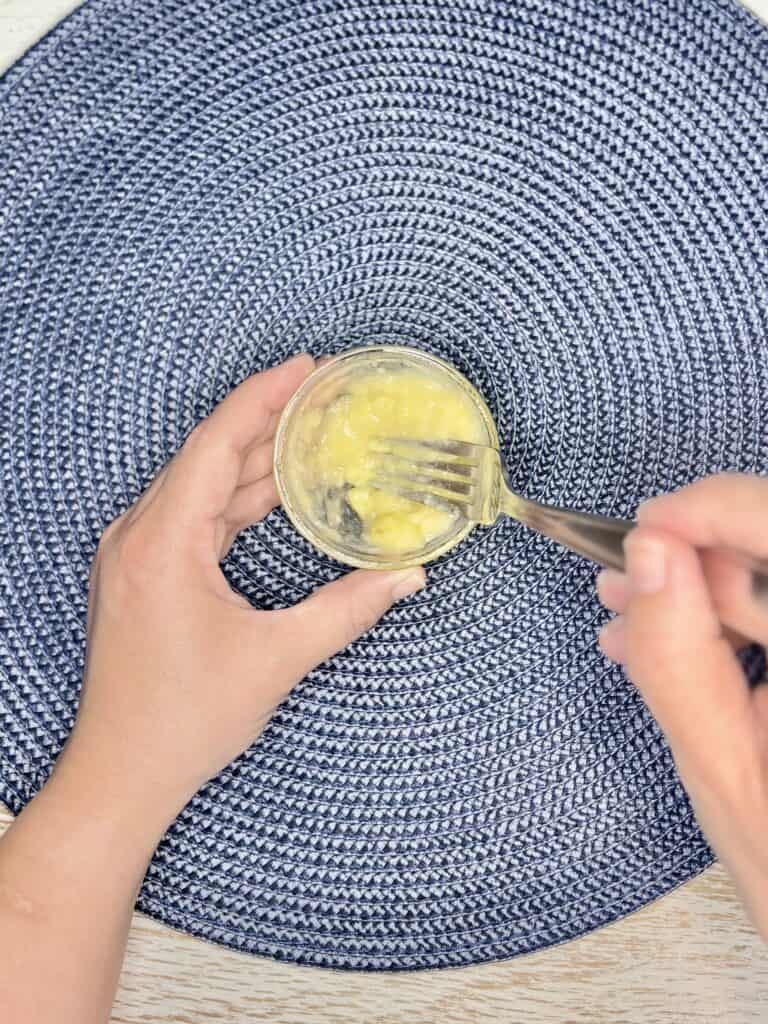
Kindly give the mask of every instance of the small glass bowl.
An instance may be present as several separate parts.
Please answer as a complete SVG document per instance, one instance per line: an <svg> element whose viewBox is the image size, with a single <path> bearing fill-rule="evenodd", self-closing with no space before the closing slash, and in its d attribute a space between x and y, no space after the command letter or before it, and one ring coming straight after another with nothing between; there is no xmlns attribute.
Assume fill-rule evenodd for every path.
<svg viewBox="0 0 768 1024"><path fill-rule="evenodd" d="M341 393L352 376L379 371L393 372L410 369L426 372L442 382L462 390L475 405L486 435L484 443L497 447L499 442L495 423L483 398L462 374L448 363L433 355L403 346L373 346L345 351L325 362L310 375L284 408L277 430L274 449L274 476L283 507L296 529L322 552L347 565L372 569L396 569L419 565L437 558L455 547L471 531L473 524L458 515L450 528L418 549L397 553L381 551L352 537L345 537L322 520L303 485L301 459L296 450L298 446L297 435L303 416L311 410L327 406Z"/></svg>

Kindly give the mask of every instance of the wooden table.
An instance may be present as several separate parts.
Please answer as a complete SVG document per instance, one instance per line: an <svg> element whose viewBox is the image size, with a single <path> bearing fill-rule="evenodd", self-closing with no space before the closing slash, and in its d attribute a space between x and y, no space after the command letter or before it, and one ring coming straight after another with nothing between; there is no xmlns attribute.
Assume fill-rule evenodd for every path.
<svg viewBox="0 0 768 1024"><path fill-rule="evenodd" d="M120 987L112 1019L115 1024L244 1024L261 1020L277 1024L441 1024L591 1024L756 1024L768 1022L768 951L749 924L726 875L718 865L655 904L615 924L568 944L509 962L448 971L383 976L341 973L281 964L228 951L175 932L139 914L135 915ZM0 0L0 69L11 63L36 39L79 3L75 0ZM768 0L754 0L749 5L768 21ZM11 816L0 806L0 833L7 827Z"/></svg>
<svg viewBox="0 0 768 1024"><path fill-rule="evenodd" d="M724 870L718 866L649 907L577 941L509 962L447 971L389 975L352 974L286 965L225 950L171 930L137 913L134 918L122 980L112 1019L115 1024L240 1024L259 1021L283 1024L575 1024L756 1024L768 1021L768 951L747 921ZM0 832L11 818L0 808Z"/></svg>

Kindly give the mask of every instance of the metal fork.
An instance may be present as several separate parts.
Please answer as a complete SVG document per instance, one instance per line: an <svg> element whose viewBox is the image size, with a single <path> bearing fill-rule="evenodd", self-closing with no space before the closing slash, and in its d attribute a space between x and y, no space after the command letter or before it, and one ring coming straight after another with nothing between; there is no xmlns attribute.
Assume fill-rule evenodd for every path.
<svg viewBox="0 0 768 1024"><path fill-rule="evenodd" d="M632 521L543 504L523 497L512 490L498 449L459 441L428 441L393 438L379 443L376 447L378 467L373 486L411 500L459 514L471 522L488 525L504 514L577 553L603 566L624 570L623 540L635 525ZM756 595L768 599L768 566L750 561L746 563L753 573L753 589Z"/></svg>

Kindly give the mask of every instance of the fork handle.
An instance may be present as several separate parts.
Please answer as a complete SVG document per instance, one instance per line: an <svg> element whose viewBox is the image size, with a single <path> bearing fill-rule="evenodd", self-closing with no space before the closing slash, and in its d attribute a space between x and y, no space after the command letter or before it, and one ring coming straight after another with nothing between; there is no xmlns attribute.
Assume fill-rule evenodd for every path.
<svg viewBox="0 0 768 1024"><path fill-rule="evenodd" d="M581 555L603 566L623 571L625 567L623 540L635 525L632 521L583 512L527 500L522 505L515 501L514 517L529 527Z"/></svg>
<svg viewBox="0 0 768 1024"><path fill-rule="evenodd" d="M593 514L531 501L515 502L513 516L520 522L575 552L603 566L623 571L625 567L623 540L636 524L632 521ZM765 563L747 559L737 553L733 553L733 558L751 570L753 596L768 603L768 567Z"/></svg>

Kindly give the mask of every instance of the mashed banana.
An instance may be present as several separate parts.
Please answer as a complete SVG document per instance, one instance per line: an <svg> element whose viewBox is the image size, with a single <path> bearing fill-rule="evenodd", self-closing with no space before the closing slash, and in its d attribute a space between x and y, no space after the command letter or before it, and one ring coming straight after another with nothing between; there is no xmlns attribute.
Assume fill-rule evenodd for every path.
<svg viewBox="0 0 768 1024"><path fill-rule="evenodd" d="M381 456L376 447L384 439L401 437L423 440L453 439L483 443L486 438L483 422L470 396L457 386L433 378L429 373L411 369L390 371L374 370L354 376L326 406L306 411L301 424L302 465L305 488L321 501L323 517L333 529L350 534L379 550L396 554L413 551L448 531L456 521L452 513L411 501L371 486L381 466Z"/></svg>

